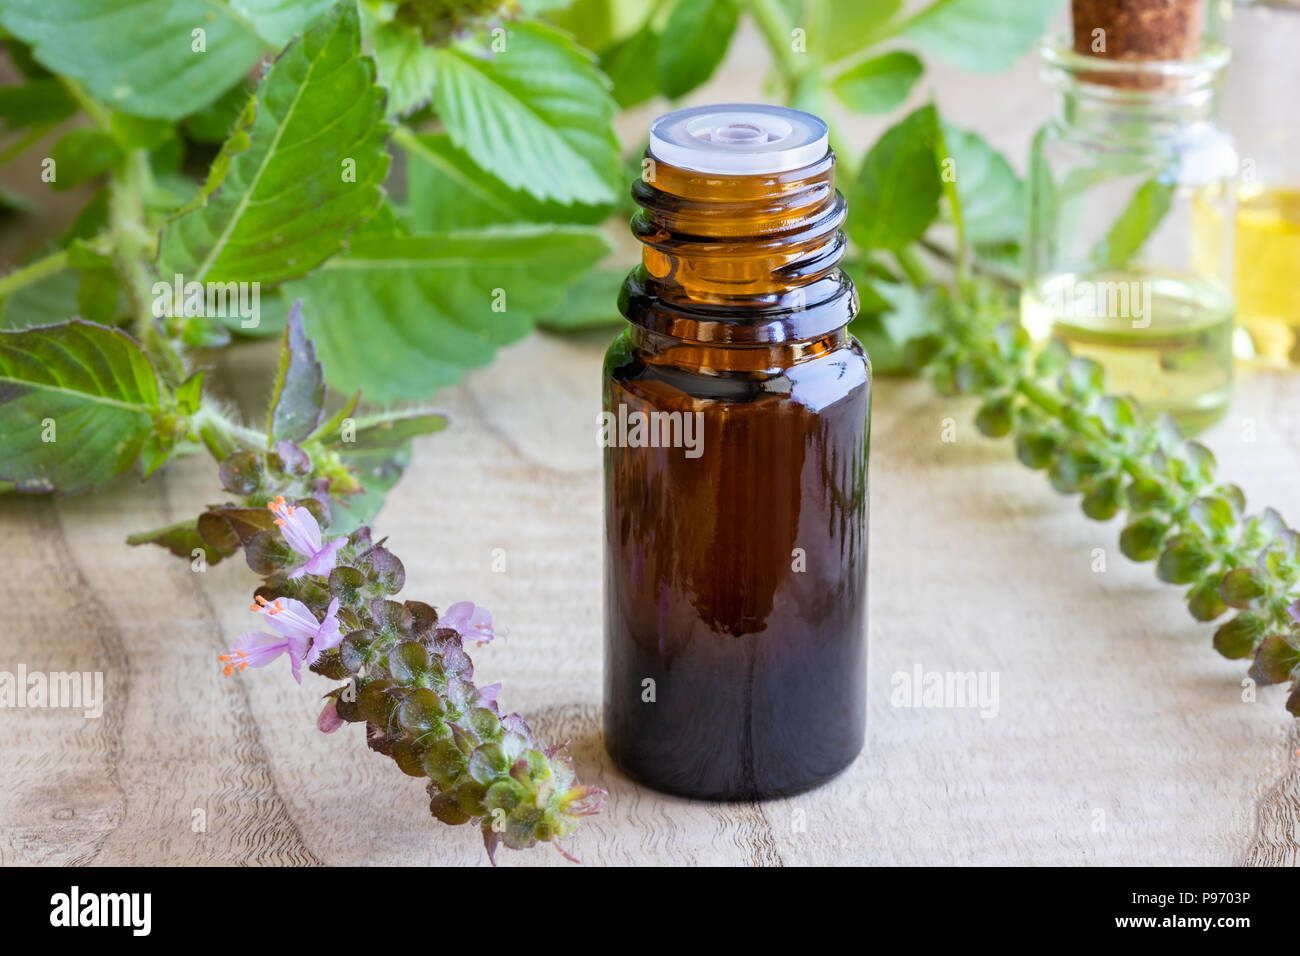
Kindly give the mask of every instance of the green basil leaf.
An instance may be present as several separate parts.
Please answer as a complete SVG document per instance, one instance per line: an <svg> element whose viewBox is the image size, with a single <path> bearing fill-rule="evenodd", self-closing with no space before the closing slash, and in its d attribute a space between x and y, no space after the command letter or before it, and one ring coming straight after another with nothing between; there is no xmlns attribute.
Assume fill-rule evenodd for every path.
<svg viewBox="0 0 1300 956"><path fill-rule="evenodd" d="M613 202L620 171L618 142L611 123L616 107L608 91L608 81L596 70L590 54L575 45L567 35L540 23L516 23L510 28L503 51L486 55L481 50L458 46L437 50L438 72L434 104L454 144L512 189L523 190L540 199L596 204Z"/></svg>
<svg viewBox="0 0 1300 956"><path fill-rule="evenodd" d="M161 409L158 376L142 349L126 333L79 320L61 324L17 331L0 331L0 481L13 482L20 490L73 492L87 490L133 467Z"/></svg>
<svg viewBox="0 0 1300 956"><path fill-rule="evenodd" d="M173 219L162 232L158 268L164 278L180 273L186 281L257 281L268 286L305 274L341 249L346 233L373 214L382 199L381 184L388 169L383 89L376 85L373 60L361 54L358 16L353 5L343 5L284 51L267 74L211 173L199 201L201 205Z"/></svg>
<svg viewBox="0 0 1300 956"><path fill-rule="evenodd" d="M734 0L677 0L670 13L658 46L657 62L660 85L665 96L673 99L683 96L707 81L721 62L726 53L739 19L739 8Z"/></svg>
<svg viewBox="0 0 1300 956"><path fill-rule="evenodd" d="M857 178L850 187L848 232L861 250L898 249L919 238L937 217L939 198L942 191L934 149L938 133L937 113L931 104L917 110L885 132L867 154Z"/></svg>
<svg viewBox="0 0 1300 956"><path fill-rule="evenodd" d="M918 58L906 51L893 51L865 61L836 77L831 85L836 95L845 106L859 113L872 114L889 112L905 100L923 72L923 66Z"/></svg>
<svg viewBox="0 0 1300 956"><path fill-rule="evenodd" d="M1055 13L1062 5L1062 0L938 0L911 18L902 32L903 36L931 55L958 68L981 72L995 72L1009 68L1042 36Z"/></svg>
<svg viewBox="0 0 1300 956"><path fill-rule="evenodd" d="M208 105L244 75L267 50L267 44L247 18L223 0L10 0L0 6L0 25L31 46L34 58L49 70L75 80L115 109L139 116L177 120ZM129 41L129 54L123 47Z"/></svg>
<svg viewBox="0 0 1300 956"><path fill-rule="evenodd" d="M520 339L532 328L535 317L554 309L571 282L610 252L609 240L596 228L578 226L521 225L428 236L376 235L369 233L354 238L347 253L332 260L307 279L287 285L284 295L303 298L305 319L332 386L349 393L361 388L369 400L385 404L403 398L424 398L439 387L459 381L466 370L488 363L498 346ZM358 334L357 316L365 316L365 334Z"/></svg>

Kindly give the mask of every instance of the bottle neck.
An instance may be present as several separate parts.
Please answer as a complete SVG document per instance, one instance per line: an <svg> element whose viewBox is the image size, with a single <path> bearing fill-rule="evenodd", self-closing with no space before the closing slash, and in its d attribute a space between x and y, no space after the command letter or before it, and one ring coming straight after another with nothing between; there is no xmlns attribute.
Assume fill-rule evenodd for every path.
<svg viewBox="0 0 1300 956"><path fill-rule="evenodd" d="M845 219L845 200L833 187L834 157L829 151L819 162L788 172L738 175L697 172L670 166L647 154L643 175L631 193L642 209L633 217L632 232L643 245L642 265L628 276L619 302L624 315L637 327L676 339L709 345L774 344L816 339L844 328L856 313L857 299L850 281L837 269L847 244L841 229Z"/></svg>
<svg viewBox="0 0 1300 956"><path fill-rule="evenodd" d="M1204 122L1214 117L1219 86L1229 55L1222 45L1210 45L1196 59L1173 61L1114 60L1079 54L1058 39L1043 44L1044 77L1059 90L1062 122L1069 127L1084 130L1098 138L1111 140L1152 139L1175 136L1190 125Z"/></svg>

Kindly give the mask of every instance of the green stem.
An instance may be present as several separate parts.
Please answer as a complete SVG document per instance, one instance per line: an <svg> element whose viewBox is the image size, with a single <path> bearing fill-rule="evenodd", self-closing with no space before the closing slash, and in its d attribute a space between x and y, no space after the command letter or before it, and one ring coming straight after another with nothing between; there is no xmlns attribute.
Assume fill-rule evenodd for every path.
<svg viewBox="0 0 1300 956"><path fill-rule="evenodd" d="M4 165L17 156L23 153L53 129L57 124L46 123L36 125L27 130L24 135L0 151L0 165Z"/></svg>
<svg viewBox="0 0 1300 956"><path fill-rule="evenodd" d="M94 99L75 81L65 76L60 76L59 80L71 96L102 131L111 133L112 129L111 118L111 113Z"/></svg>
<svg viewBox="0 0 1300 956"><path fill-rule="evenodd" d="M873 49L876 45L900 35L922 18L929 15L933 9L947 4L952 0L937 0L932 4L928 5L908 16L896 17L867 32L860 40L856 51L830 64L827 71L832 79L852 69L875 54Z"/></svg>
<svg viewBox="0 0 1300 956"><path fill-rule="evenodd" d="M1020 279L977 259L972 258L969 263L972 272L978 274L986 276L1011 291L1020 291L1022 283ZM917 243L933 256L956 267L958 257L954 251L939 243L924 237Z"/></svg>
<svg viewBox="0 0 1300 956"><path fill-rule="evenodd" d="M153 182L148 153L141 148L129 152L114 171L109 190L109 230L112 240L114 265L122 281L129 312L133 319L137 338L155 358L163 363L165 369L177 383L184 377L184 364L176 348L166 335L153 314L153 295L154 275L151 264L156 252L157 236L147 225L144 197Z"/></svg>
<svg viewBox="0 0 1300 956"><path fill-rule="evenodd" d="M786 86L786 99L793 94L808 65L794 51L791 44L790 26L776 0L749 0L748 7L771 53L775 64Z"/></svg>
<svg viewBox="0 0 1300 956"><path fill-rule="evenodd" d="M215 404L205 401L192 417L191 424L198 437L216 460L221 461L237 450L265 451L267 445L267 435L263 432L245 426L230 418Z"/></svg>
<svg viewBox="0 0 1300 956"><path fill-rule="evenodd" d="M6 297L16 291L64 269L68 264L68 250L62 249L43 257L0 278L0 298Z"/></svg>
<svg viewBox="0 0 1300 956"><path fill-rule="evenodd" d="M920 287L927 285L932 280L929 272L913 247L905 245L894 253L895 258L904 273L913 286Z"/></svg>

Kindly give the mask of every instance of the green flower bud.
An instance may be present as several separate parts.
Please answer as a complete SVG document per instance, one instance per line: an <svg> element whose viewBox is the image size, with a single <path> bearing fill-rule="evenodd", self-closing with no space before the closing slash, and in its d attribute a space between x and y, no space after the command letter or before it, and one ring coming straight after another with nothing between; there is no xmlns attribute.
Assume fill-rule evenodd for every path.
<svg viewBox="0 0 1300 956"><path fill-rule="evenodd" d="M1052 432L1044 429L1037 429L1020 433L1016 439L1016 453L1019 460L1027 467L1038 470L1048 467L1051 463L1058 446L1058 440Z"/></svg>
<svg viewBox="0 0 1300 956"><path fill-rule="evenodd" d="M1212 577L1199 583L1188 592L1187 597L1189 611L1196 620L1205 622L1213 620L1225 612L1228 606L1221 598L1218 586Z"/></svg>
<svg viewBox="0 0 1300 956"><path fill-rule="evenodd" d="M1101 394L1104 388L1105 379L1103 367L1094 360L1075 356L1069 362L1059 380L1060 389L1069 397L1081 403Z"/></svg>
<svg viewBox="0 0 1300 956"><path fill-rule="evenodd" d="M1138 513L1155 510L1162 511L1167 510L1173 505L1173 500L1164 486L1159 480L1148 477L1135 479L1130 485L1127 490L1128 503L1131 510Z"/></svg>
<svg viewBox="0 0 1300 956"><path fill-rule="evenodd" d="M1268 593L1267 581L1261 569L1250 567L1233 569L1223 577L1218 590L1220 595L1225 603L1235 608L1247 608Z"/></svg>
<svg viewBox="0 0 1300 956"><path fill-rule="evenodd" d="M1189 507L1188 516L1193 525L1208 539L1215 540L1223 538L1236 524L1236 516L1229 501L1225 498L1208 496L1195 499Z"/></svg>
<svg viewBox="0 0 1300 956"><path fill-rule="evenodd" d="M1151 560L1159 553L1162 542L1170 527L1166 522L1154 516L1144 516L1126 526L1122 531L1120 537L1120 547L1123 554L1132 560L1140 562Z"/></svg>
<svg viewBox="0 0 1300 956"><path fill-rule="evenodd" d="M984 434L990 437L1003 437L1012 430L1014 402L1012 396L1008 395L988 400L981 407L976 416L975 422L978 429Z"/></svg>
<svg viewBox="0 0 1300 956"><path fill-rule="evenodd" d="M1157 562L1156 574L1161 580L1174 584L1186 584L1197 580L1209 567L1213 561L1213 556L1201 537L1189 534L1177 534L1167 540Z"/></svg>
<svg viewBox="0 0 1300 956"><path fill-rule="evenodd" d="M1282 682L1293 679L1297 666L1300 666L1300 648L1297 648L1294 635L1273 634L1265 638L1259 645L1251 672L1261 683L1269 684Z"/></svg>
<svg viewBox="0 0 1300 956"><path fill-rule="evenodd" d="M1102 398L1097 407L1097 415L1104 428L1112 435L1127 436L1133 432L1139 421L1139 415L1136 407L1132 401L1125 397L1109 395Z"/></svg>
<svg viewBox="0 0 1300 956"><path fill-rule="evenodd" d="M1034 369L1035 377L1046 378L1059 375L1067 366L1071 358L1068 347L1062 340L1053 338L1043 347L1035 358Z"/></svg>
<svg viewBox="0 0 1300 956"><path fill-rule="evenodd" d="M1250 612L1242 612L1218 628L1213 639L1213 647L1225 657L1231 659L1245 658L1255 651L1256 646L1265 629L1265 620Z"/></svg>
<svg viewBox="0 0 1300 956"><path fill-rule="evenodd" d="M1096 483L1091 491L1081 500L1081 507L1085 515L1095 520L1106 521L1113 517L1123 505L1123 497L1119 480L1114 476L1106 476Z"/></svg>
<svg viewBox="0 0 1300 956"><path fill-rule="evenodd" d="M442 788L449 788L467 769L468 759L450 736L434 743L425 754L425 768L430 778Z"/></svg>

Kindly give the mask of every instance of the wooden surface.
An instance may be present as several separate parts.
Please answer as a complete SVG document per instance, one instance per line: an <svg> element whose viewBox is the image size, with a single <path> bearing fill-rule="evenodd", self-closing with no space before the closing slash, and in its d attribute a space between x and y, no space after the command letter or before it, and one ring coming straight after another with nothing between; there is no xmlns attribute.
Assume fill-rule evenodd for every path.
<svg viewBox="0 0 1300 956"><path fill-rule="evenodd" d="M376 524L406 564L408 597L442 605L468 598L488 606L510 636L474 653L480 679L504 682L503 704L526 714L544 739L570 740L582 779L610 790L606 811L584 824L570 849L587 864L1194 864L1296 864L1300 857L1300 737L1276 687L1242 702L1243 664L1222 659L1210 647L1211 628L1191 621L1177 593L1117 553L1117 524L1097 525L1014 461L1009 445L977 436L968 403L938 400L924 382L878 382L872 432L869 719L867 749L843 776L812 794L761 804L702 804L662 796L632 785L612 768L600 747L600 457L593 438L603 337L560 339L538 335L506 350L495 365L437 399L455 418L451 430L417 443L414 463ZM125 534L188 517L219 497L209 462L195 456L143 485L127 481L102 494L58 500L0 497L0 669L103 671L107 704L100 720L65 710L0 710L0 859L9 864L485 864L478 832L433 821L422 785L367 748L356 726L326 737L314 728L324 681L309 674L300 688L281 666L223 679L215 656L254 621L245 609L255 578L237 559L200 574L158 548L126 548ZM1242 484L1255 507L1271 504L1300 520L1300 376L1244 375L1230 417L1208 437L1226 475ZM999 78L933 75L939 97L1017 158L1049 104L1030 64ZM907 709L890 706L892 673L922 670L997 672L1000 712L987 720L971 709ZM266 346L247 346L220 357L218 375L251 410L262 400L272 357ZM499 855L502 865L568 865L545 848ZM737 86L756 83L755 68L739 53L727 67ZM957 422L957 442L940 441L944 418ZM491 571L494 548L506 549L506 572ZM1095 548L1105 549L1107 571L1094 572ZM206 818L206 832L193 832L196 809Z"/></svg>
<svg viewBox="0 0 1300 956"><path fill-rule="evenodd" d="M600 745L600 469L593 437L601 344L536 336L506 351L494 368L442 396L455 426L417 445L415 462L377 524L407 568L407 596L443 604L469 597L491 608L510 636L475 653L479 677L505 681L504 703L529 715L544 739L570 739L583 779L610 789L608 808L582 828L572 850L587 863L1296 863L1300 800L1299 734L1281 708L1282 690L1264 688L1256 704L1241 701L1242 665L1219 658L1171 589L1117 554L1116 527L1095 524L1013 460L1007 444L978 437L966 403L945 404L921 382L879 382L873 428L868 748L847 773L817 792L759 805L699 804L640 790L612 769ZM325 737L314 728L324 681L309 674L300 688L281 666L223 679L214 656L254 621L245 609L255 578L236 560L199 574L159 549L124 547L125 533L193 514L216 495L207 461L194 457L142 487L129 482L102 495L57 500L0 499L6 558L0 585L5 670L103 670L107 705L98 721L64 710L0 710L0 851L8 863L478 863L484 856L475 830L446 828L429 818L421 785L366 748L356 726ZM1300 377L1246 377L1230 418L1210 437L1226 472L1241 481L1253 500L1300 514ZM893 708L890 676L919 664L927 671L998 672L1000 713L986 720L973 710ZM267 348L228 356L224 367L270 371ZM561 863L557 853L502 853L505 865ZM940 441L944 418L957 421L957 442ZM505 549L506 573L491 571L492 549ZM204 810L208 832L191 833L194 809ZM1093 572L1094 548L1106 550L1107 571ZM1239 441L1246 418L1255 422L1255 442Z"/></svg>

